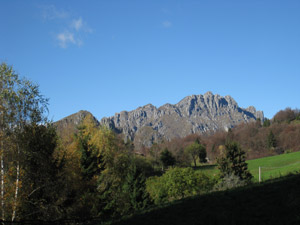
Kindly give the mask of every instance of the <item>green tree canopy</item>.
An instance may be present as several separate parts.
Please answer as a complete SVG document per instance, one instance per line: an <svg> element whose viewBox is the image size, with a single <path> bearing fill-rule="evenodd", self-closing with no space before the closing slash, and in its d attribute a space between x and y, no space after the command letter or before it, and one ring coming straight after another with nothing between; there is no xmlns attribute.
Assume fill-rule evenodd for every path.
<svg viewBox="0 0 300 225"><path fill-rule="evenodd" d="M160 157L160 161L162 162L163 166L163 168L167 168L167 167L175 165L175 161L176 162L175 158L170 151L166 148L161 152Z"/></svg>
<svg viewBox="0 0 300 225"><path fill-rule="evenodd" d="M38 124L26 124L24 130L19 136L20 147L22 151L20 153L21 168L22 172L21 176L22 184L20 191L20 195L22 199L20 203L21 208L19 210L20 214L17 218L28 219L35 219L52 220L61 218L63 209L62 208L60 194L64 193L64 184L61 176L60 175L63 165L63 160L60 161L54 157L54 155L57 145L57 136L55 127L51 124L42 125Z"/></svg>
<svg viewBox="0 0 300 225"><path fill-rule="evenodd" d="M175 168L170 169L160 177L151 177L147 179L146 184L146 188L150 196L156 205L157 204L164 203L170 201L183 198L189 196L204 193L210 190L213 185L213 181L208 177L204 174L196 172L190 167L186 168Z"/></svg>
<svg viewBox="0 0 300 225"><path fill-rule="evenodd" d="M206 162L206 149L204 145L200 144L199 140L197 139L195 142L189 145L185 148L185 153L189 155L192 159L194 163L195 168L196 167L196 163L198 158L200 159L198 160L202 163Z"/></svg>
<svg viewBox="0 0 300 225"><path fill-rule="evenodd" d="M0 63L0 137L1 135L0 149L1 179L0 194L1 219L13 221L20 216L16 213L22 211L17 207L20 207L26 199L19 196L25 192L31 189L38 180L29 168L44 163L48 165L45 161L51 161L50 155L43 157L46 150L53 150L48 131L47 118L44 114L47 110L48 99L44 98L40 93L38 85L31 82L24 78L19 78L19 75L14 71L12 67L4 63ZM27 139L21 137L27 134L29 127L34 130L33 134L29 135ZM37 148L40 149L38 156L34 152ZM37 147L42 145L43 143L47 143L43 148ZM38 138L34 139L41 132L43 133ZM31 139L30 146L27 144ZM54 135L53 142L56 142ZM39 193L33 189L34 193ZM30 180L34 180L33 184Z"/></svg>

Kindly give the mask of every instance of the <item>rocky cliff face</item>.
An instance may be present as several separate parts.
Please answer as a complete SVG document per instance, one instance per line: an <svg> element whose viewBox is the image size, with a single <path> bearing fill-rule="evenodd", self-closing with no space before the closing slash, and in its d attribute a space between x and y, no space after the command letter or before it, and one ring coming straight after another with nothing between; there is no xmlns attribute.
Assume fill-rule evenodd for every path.
<svg viewBox="0 0 300 225"><path fill-rule="evenodd" d="M229 96L224 97L207 92L205 95L194 95L186 97L177 104L166 104L158 108L150 104L140 107L135 110L129 112L125 111L120 112L111 117L102 119L100 124L108 126L117 132L123 134L125 140L133 140L136 146L150 146L154 142L158 142L162 140L170 140L177 137L184 137L190 134L197 133L213 132L217 130L227 130L242 122L249 122L254 121L259 118L262 122L264 119L263 111L257 111L252 105L246 109L240 108L233 98Z"/></svg>

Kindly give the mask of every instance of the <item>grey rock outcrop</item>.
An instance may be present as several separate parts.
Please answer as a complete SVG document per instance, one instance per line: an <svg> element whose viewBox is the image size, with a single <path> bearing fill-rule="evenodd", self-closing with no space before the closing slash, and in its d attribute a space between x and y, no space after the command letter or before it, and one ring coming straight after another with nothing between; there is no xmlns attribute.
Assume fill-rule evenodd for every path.
<svg viewBox="0 0 300 225"><path fill-rule="evenodd" d="M186 97L176 104L166 104L158 108L150 104L140 107L135 110L129 112L125 111L120 112L111 117L102 119L100 123L101 125L105 125L124 135L124 140L133 140L136 146L150 146L154 142L158 142L162 140L170 140L177 137L184 137L190 134L199 133L214 132L218 130L227 130L243 122L249 122L257 120L259 118L263 123L264 117L263 111L257 111L252 105L246 109L240 108L236 102L232 97L228 96L223 97L217 94L215 95L210 92L208 92L203 95L194 95Z"/></svg>

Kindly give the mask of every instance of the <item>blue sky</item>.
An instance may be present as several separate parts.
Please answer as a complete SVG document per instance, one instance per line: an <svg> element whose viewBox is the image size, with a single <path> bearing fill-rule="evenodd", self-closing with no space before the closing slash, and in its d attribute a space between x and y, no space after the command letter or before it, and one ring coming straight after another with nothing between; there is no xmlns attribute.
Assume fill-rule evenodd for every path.
<svg viewBox="0 0 300 225"><path fill-rule="evenodd" d="M186 96L194 94L203 94L209 91L223 96L231 95L241 107L255 106L257 110L263 110L266 117L272 118L276 112L287 107L300 108L300 1L296 0L169 0L114 0L64 1L13 0L1 2L0 15L0 61L12 65L17 73L39 84L41 92L50 99L49 110L49 118L55 121L83 109L92 112L98 119L125 110L131 110L149 103L158 106L168 103L175 104Z"/></svg>

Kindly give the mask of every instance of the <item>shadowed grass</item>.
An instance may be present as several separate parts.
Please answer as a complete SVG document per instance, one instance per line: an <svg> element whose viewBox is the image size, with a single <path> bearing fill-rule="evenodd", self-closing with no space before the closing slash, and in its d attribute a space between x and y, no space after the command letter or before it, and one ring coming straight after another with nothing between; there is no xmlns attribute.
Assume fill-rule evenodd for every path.
<svg viewBox="0 0 300 225"><path fill-rule="evenodd" d="M158 208L151 209L140 214L114 224L121 225L127 224L134 225L140 224L147 225L166 225L170 224L175 225L218 224L227 225L227 224L234 225L253 224L257 225L268 224L283 224L287 225L292 224L300 224L300 175L292 175L275 180L271 180L261 184L256 184L228 191L218 192L192 198L183 199Z"/></svg>

